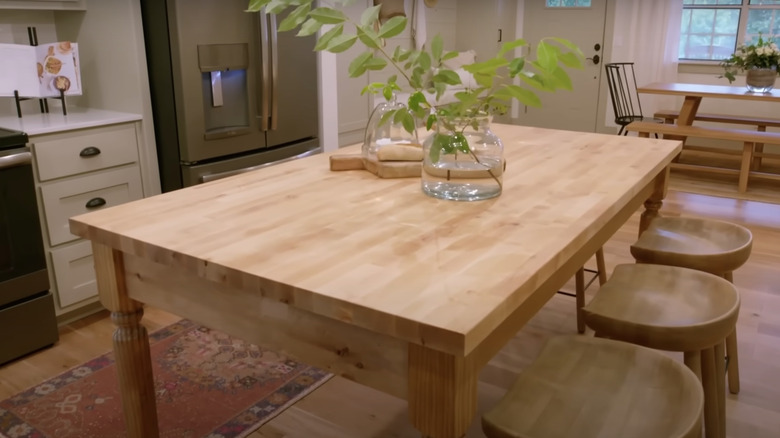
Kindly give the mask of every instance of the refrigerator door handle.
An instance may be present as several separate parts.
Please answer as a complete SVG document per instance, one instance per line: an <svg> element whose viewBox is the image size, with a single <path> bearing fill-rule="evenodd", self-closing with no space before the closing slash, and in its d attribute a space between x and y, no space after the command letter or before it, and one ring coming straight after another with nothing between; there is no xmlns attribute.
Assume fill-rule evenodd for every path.
<svg viewBox="0 0 780 438"><path fill-rule="evenodd" d="M270 93L269 80L269 69L268 20L268 16L263 9L255 14L259 25L257 26L258 36L257 40L260 59L260 64L257 76L257 94L258 116L260 119L260 129L266 132L269 128L269 97Z"/></svg>
<svg viewBox="0 0 780 438"><path fill-rule="evenodd" d="M289 157L279 160L244 168L212 174L203 175L199 178L201 183L205 183L219 179L248 172L291 161L303 158L320 153L321 149L317 148Z"/></svg>
<svg viewBox="0 0 780 438"><path fill-rule="evenodd" d="M278 102L279 98L278 93L278 44L277 29L276 14L269 15L271 22L271 28L270 33L271 45L270 49L271 53L271 109L270 120L271 124L270 129L275 130L277 129L278 110Z"/></svg>

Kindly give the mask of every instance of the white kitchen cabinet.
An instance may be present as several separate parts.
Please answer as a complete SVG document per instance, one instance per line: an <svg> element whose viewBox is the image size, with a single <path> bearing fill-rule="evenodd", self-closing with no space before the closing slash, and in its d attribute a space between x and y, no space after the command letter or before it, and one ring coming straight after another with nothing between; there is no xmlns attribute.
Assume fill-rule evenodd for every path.
<svg viewBox="0 0 780 438"><path fill-rule="evenodd" d="M78 314L85 309L97 309L97 289L92 259L90 242L70 233L68 219L73 216L139 199L144 196L139 163L140 129L138 121L119 123L30 135L29 143L33 151L37 193L50 278L51 290L54 295L57 315Z"/></svg>
<svg viewBox="0 0 780 438"><path fill-rule="evenodd" d="M86 10L86 0L0 0L0 9L36 10Z"/></svg>

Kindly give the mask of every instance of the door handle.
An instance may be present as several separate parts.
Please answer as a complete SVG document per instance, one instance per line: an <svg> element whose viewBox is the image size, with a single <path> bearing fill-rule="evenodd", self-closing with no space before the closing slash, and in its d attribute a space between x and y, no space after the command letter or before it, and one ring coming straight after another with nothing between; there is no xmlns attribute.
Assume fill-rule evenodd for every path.
<svg viewBox="0 0 780 438"><path fill-rule="evenodd" d="M586 58L586 60L590 60L592 61L594 65L598 65L600 61L600 56L597 54L590 58Z"/></svg>

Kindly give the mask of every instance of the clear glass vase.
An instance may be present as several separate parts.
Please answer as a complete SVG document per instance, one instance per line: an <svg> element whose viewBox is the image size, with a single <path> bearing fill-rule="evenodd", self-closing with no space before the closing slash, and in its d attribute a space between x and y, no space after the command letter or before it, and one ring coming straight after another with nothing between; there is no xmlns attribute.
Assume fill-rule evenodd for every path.
<svg viewBox="0 0 780 438"><path fill-rule="evenodd" d="M756 93L767 93L772 90L775 84L777 73L776 69L772 68L754 68L746 71L746 86L748 91Z"/></svg>
<svg viewBox="0 0 780 438"><path fill-rule="evenodd" d="M421 147L418 138L416 128L411 132L407 131L400 120L389 113L395 111L408 111L406 105L397 101L394 94L390 101L379 103L372 112L366 127L362 152L363 156L372 161L384 161L383 152L387 152L387 156L393 156L392 150L396 155L400 152L416 151L416 161L420 160ZM414 117L409 113L409 117Z"/></svg>
<svg viewBox="0 0 780 438"><path fill-rule="evenodd" d="M473 201L494 198L501 194L503 185L504 161L502 141L490 130L491 116L482 116L471 119L439 119L434 130L423 142L422 192L436 198L461 201Z"/></svg>

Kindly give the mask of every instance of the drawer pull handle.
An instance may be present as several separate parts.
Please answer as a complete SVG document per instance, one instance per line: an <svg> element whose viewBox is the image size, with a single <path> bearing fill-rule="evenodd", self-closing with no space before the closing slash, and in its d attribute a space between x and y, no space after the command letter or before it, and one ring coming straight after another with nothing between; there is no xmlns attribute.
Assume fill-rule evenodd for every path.
<svg viewBox="0 0 780 438"><path fill-rule="evenodd" d="M87 147L83 149L82 149L79 154L80 157L89 157L98 155L102 152L99 148L95 147Z"/></svg>
<svg viewBox="0 0 780 438"><path fill-rule="evenodd" d="M90 199L86 204L86 208L89 209L97 208L105 205L106 204L106 200L105 199L100 197L95 197L97 198Z"/></svg>

